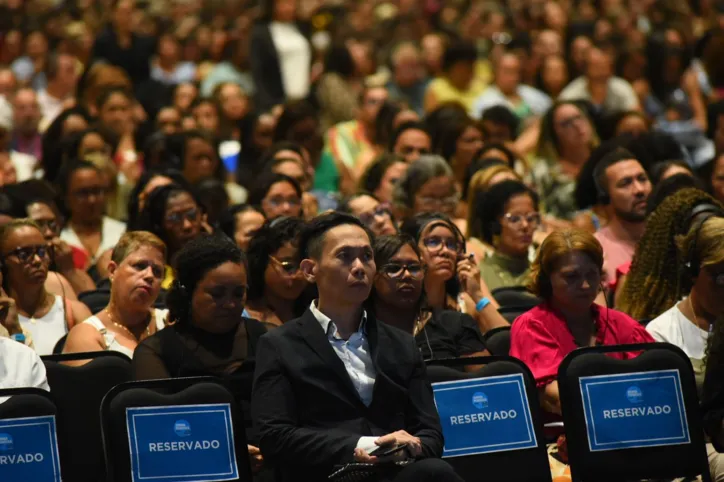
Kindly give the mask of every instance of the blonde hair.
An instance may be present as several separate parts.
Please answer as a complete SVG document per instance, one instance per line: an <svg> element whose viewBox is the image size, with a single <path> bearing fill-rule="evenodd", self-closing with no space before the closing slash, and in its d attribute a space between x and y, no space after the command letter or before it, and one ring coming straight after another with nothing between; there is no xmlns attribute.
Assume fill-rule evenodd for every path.
<svg viewBox="0 0 724 482"><path fill-rule="evenodd" d="M560 231L555 231L547 236L540 248L531 266L530 283L529 288L532 292L545 299L549 299L552 295L552 291L550 277L556 264L567 254L578 251L589 257L598 268L600 273L603 269L603 248L596 238L587 231L573 228Z"/></svg>
<svg viewBox="0 0 724 482"><path fill-rule="evenodd" d="M499 174L504 173L509 173L515 176L515 180L521 180L520 176L511 168L507 165L501 164L494 164L483 169L478 170L472 177L468 186L467 200L468 210L466 238L475 237L482 240L482 230L478 223L479 216L476 209L476 199L479 193L484 193L491 187L490 183L493 178Z"/></svg>
<svg viewBox="0 0 724 482"><path fill-rule="evenodd" d="M676 242L678 251L680 255L680 259L691 261L692 258L698 261L699 266L691 267L695 270L724 262L724 218L715 215L711 215L700 222L693 223L687 234L676 236Z"/></svg>
<svg viewBox="0 0 724 482"><path fill-rule="evenodd" d="M142 247L148 246L158 250L166 261L167 249L165 244L159 237L152 233L147 231L130 231L123 234L112 251L111 260L117 264L122 263L128 256Z"/></svg>

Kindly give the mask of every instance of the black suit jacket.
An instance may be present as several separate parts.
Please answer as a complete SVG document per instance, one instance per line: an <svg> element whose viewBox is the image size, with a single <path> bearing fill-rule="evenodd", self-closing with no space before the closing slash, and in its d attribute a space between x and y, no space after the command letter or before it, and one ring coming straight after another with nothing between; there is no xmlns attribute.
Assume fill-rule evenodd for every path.
<svg viewBox="0 0 724 482"><path fill-rule="evenodd" d="M264 457L279 470L283 480L306 480L325 479L333 470L335 465L352 462L354 450L361 436L379 436L402 429L421 439L423 447L422 457L440 457L443 447L443 436L430 385L426 377L425 366L412 335L377 321L368 314L366 331L376 373L372 402L369 407L362 402L343 364L332 347L319 323L308 309L304 315L262 336L257 347L257 362L252 397L252 418L258 426L260 447Z"/></svg>
<svg viewBox="0 0 724 482"><path fill-rule="evenodd" d="M257 24L252 28L250 44L250 57L251 71L255 86L255 103L258 110L265 111L278 104L284 103L286 97L282 79L280 61L271 34L268 24Z"/></svg>

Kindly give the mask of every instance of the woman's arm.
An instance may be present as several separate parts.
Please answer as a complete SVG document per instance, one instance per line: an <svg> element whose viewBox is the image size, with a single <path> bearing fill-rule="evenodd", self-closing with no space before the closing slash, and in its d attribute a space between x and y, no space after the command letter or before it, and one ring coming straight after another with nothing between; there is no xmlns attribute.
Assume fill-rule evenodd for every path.
<svg viewBox="0 0 724 482"><path fill-rule="evenodd" d="M558 381L552 381L552 382L539 389L541 405L544 410L548 412L560 415L561 413L560 399L558 385Z"/></svg>
<svg viewBox="0 0 724 482"><path fill-rule="evenodd" d="M102 351L106 350L105 342L101 333L96 328L89 324L81 323L71 329L67 337L62 353L81 353ZM80 366L86 364L89 360L79 360L75 361L64 362L68 365L73 366Z"/></svg>
<svg viewBox="0 0 724 482"><path fill-rule="evenodd" d="M80 325L84 321L92 316L90 309L83 303L79 301L68 300L68 302L72 311L72 322L70 328Z"/></svg>
<svg viewBox="0 0 724 482"><path fill-rule="evenodd" d="M134 351L132 362L133 376L134 380L147 380L172 378L171 374L169 373L163 360L160 355L145 343L140 343Z"/></svg>
<svg viewBox="0 0 724 482"><path fill-rule="evenodd" d="M689 69L684 75L682 79L682 85L683 89L688 95L690 107L692 108L694 121L705 133L707 130L708 122L706 108L703 96L700 89L696 76L693 70Z"/></svg>

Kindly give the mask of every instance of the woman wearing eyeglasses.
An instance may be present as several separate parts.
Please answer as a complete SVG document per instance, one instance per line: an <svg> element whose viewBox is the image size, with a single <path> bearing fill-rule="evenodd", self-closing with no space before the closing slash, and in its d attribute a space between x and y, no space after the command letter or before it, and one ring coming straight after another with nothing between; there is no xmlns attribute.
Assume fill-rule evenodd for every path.
<svg viewBox="0 0 724 482"><path fill-rule="evenodd" d="M371 230L375 236L390 235L397 233L397 229L393 219L389 204L381 203L373 195L365 193L360 193L354 195L343 201L337 211L351 214L359 218L367 228Z"/></svg>
<svg viewBox="0 0 724 482"><path fill-rule="evenodd" d="M87 253L91 265L95 264L102 255L113 248L126 229L126 224L105 215L107 186L103 174L94 164L84 161L78 161L62 168L58 185L63 192L59 203L64 211L67 222L60 234L60 239L83 250Z"/></svg>
<svg viewBox="0 0 724 482"><path fill-rule="evenodd" d="M177 256L175 281L165 300L169 310L169 326L142 341L135 350L132 364L135 379L140 380L200 376L221 377L239 400L245 412L246 424L251 425L247 410L253 377L253 363L258 340L267 331L262 323L242 316L246 299L248 272L245 255L232 241L224 236L202 234L184 245ZM248 446L256 466L262 462L258 447Z"/></svg>
<svg viewBox="0 0 724 482"><path fill-rule="evenodd" d="M413 334L424 359L456 358L470 356L487 355L486 349L476 322L471 316L453 310L433 309L427 306L424 294L425 268L422 263L420 250L412 237L405 235L394 235L377 238L374 245L375 261L377 268L372 292L368 302L377 319Z"/></svg>
<svg viewBox="0 0 724 482"><path fill-rule="evenodd" d="M492 328L509 325L497 310L497 305L484 282L480 279L480 271L470 256L465 253L465 241L459 230L449 218L442 214L421 214L403 222L400 229L401 233L411 236L418 245L423 263L426 267L424 286L427 303L432 309L443 309L459 311L469 314L475 318L483 335Z"/></svg>
<svg viewBox="0 0 724 482"><path fill-rule="evenodd" d="M49 294L45 286L51 260L51 250L40 229L34 222L26 219L12 221L3 227L0 233L0 255L2 259L3 288L8 295L15 300L19 320L23 329L30 332L37 352L41 355L51 354L56 343L75 325L88 318L91 314L87 307L79 302L66 299L61 296Z"/></svg>
<svg viewBox="0 0 724 482"><path fill-rule="evenodd" d="M304 222L296 218L284 217L267 223L254 234L247 251L249 267L249 288L246 309L249 317L259 320L269 328L277 327L301 315L309 304L299 299L308 284L299 269L298 250L296 240Z"/></svg>
<svg viewBox="0 0 724 482"><path fill-rule="evenodd" d="M176 184L169 184L157 188L151 192L147 199L139 221L139 230L148 231L159 237L165 244L168 250L167 260L172 263L175 255L182 247L208 229L205 225L204 215L198 201L192 192ZM161 287L168 290L173 280L173 271L172 266L166 268L166 274Z"/></svg>
<svg viewBox="0 0 724 482"><path fill-rule="evenodd" d="M480 265L481 275L490 290L507 287L528 286L530 267L530 248L533 243L533 238L541 220L538 208L538 197L536 193L519 181L507 180L491 187L485 195L478 199L479 206L476 210L480 217L479 224L482 229L483 240L494 248L493 253L485 257Z"/></svg>
<svg viewBox="0 0 724 482"><path fill-rule="evenodd" d="M253 206L264 214L267 220L272 220L281 216L296 217L300 217L302 210L302 198L303 194L302 189L295 179L282 174L267 172L258 179L250 192L248 203Z"/></svg>

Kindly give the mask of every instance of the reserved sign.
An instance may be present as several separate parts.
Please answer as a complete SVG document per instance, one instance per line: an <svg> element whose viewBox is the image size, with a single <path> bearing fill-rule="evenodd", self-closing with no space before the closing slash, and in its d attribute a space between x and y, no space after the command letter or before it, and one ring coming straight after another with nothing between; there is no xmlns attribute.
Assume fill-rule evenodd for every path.
<svg viewBox="0 0 724 482"><path fill-rule="evenodd" d="M126 418L128 428L132 473L133 482L154 481L179 482L225 481L239 478L233 434L233 428L229 404L211 404L209 405L194 405L128 408Z"/></svg>
<svg viewBox="0 0 724 482"><path fill-rule="evenodd" d="M61 482L61 476L56 429L55 416L34 417L0 420L0 481Z"/></svg>
<svg viewBox="0 0 724 482"><path fill-rule="evenodd" d="M678 369L659 371L585 377L579 378L584 410L590 451L600 451L681 444L690 443L689 431Z"/></svg>
<svg viewBox="0 0 724 482"><path fill-rule="evenodd" d="M510 375L434 383L433 388L435 401L440 418L445 442L443 457L450 457L533 448L537 446L537 442L522 374Z"/></svg>

